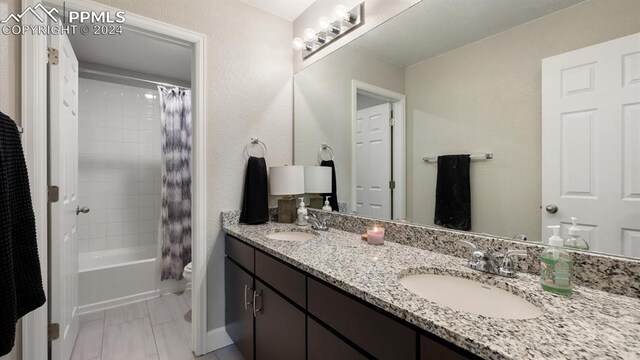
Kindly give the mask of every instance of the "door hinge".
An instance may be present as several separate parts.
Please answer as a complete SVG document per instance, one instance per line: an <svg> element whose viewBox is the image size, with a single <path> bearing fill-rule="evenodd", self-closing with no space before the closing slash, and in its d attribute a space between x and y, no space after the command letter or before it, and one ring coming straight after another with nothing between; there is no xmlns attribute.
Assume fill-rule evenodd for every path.
<svg viewBox="0 0 640 360"><path fill-rule="evenodd" d="M54 203L59 201L59 187L54 185L48 187L48 200L50 203Z"/></svg>
<svg viewBox="0 0 640 360"><path fill-rule="evenodd" d="M395 190L396 183L395 185L395 181L391 180L389 183L389 188L393 190L394 188Z"/></svg>
<svg viewBox="0 0 640 360"><path fill-rule="evenodd" d="M58 339L60 334L60 325L57 323L53 323L48 325L48 340L49 342Z"/></svg>
<svg viewBox="0 0 640 360"><path fill-rule="evenodd" d="M48 61L46 62L50 65L58 65L59 61L59 53L58 49L52 48L47 48Z"/></svg>
<svg viewBox="0 0 640 360"><path fill-rule="evenodd" d="M389 120L389 125L392 127L396 125L396 119L394 117L390 117Z"/></svg>

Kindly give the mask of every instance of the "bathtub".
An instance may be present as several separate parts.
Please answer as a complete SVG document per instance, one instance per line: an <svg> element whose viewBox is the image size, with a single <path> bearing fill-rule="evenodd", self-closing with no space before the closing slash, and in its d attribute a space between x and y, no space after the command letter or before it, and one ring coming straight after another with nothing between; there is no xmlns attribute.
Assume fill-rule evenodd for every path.
<svg viewBox="0 0 640 360"><path fill-rule="evenodd" d="M160 281L159 256L157 245L148 245L139 247L118 249L81 253L79 257L79 313L86 313L159 296L167 293L181 291L187 289L189 284L184 279L180 281L172 280Z"/></svg>

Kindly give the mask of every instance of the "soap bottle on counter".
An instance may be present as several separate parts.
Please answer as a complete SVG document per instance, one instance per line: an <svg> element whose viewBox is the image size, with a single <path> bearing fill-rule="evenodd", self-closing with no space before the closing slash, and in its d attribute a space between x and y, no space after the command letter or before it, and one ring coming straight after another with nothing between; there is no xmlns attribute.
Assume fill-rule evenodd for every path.
<svg viewBox="0 0 640 360"><path fill-rule="evenodd" d="M330 196L326 196L325 198L324 207L323 205L322 210L327 211L332 211L332 206L331 208L329 200Z"/></svg>
<svg viewBox="0 0 640 360"><path fill-rule="evenodd" d="M308 212L306 208L306 204L304 202L304 198L300 197L300 204L297 211L297 220L296 224L300 226L306 226L308 223L306 219L306 217L308 214Z"/></svg>
<svg viewBox="0 0 640 360"><path fill-rule="evenodd" d="M569 237L564 241L564 247L569 248L580 250L589 250L589 245L580 234L582 230L577 226L577 217L571 217L572 222L572 226L568 230Z"/></svg>
<svg viewBox="0 0 640 360"><path fill-rule="evenodd" d="M560 225L547 226L552 229L554 234L549 239L549 247L543 251L540 257L541 285L544 290L558 295L569 296L573 293L571 281L572 273L572 260L570 255L567 251L563 249L563 240L559 235Z"/></svg>

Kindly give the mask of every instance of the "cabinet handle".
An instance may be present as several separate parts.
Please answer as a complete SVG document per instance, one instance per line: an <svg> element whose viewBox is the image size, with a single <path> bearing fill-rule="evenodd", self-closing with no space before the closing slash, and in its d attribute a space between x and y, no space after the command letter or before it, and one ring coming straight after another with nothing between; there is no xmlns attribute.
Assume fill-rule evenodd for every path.
<svg viewBox="0 0 640 360"><path fill-rule="evenodd" d="M247 310L249 305L253 304L252 303L251 301L247 301L247 291L252 291L253 289L245 284L244 287L244 306L245 310Z"/></svg>
<svg viewBox="0 0 640 360"><path fill-rule="evenodd" d="M254 317L256 317L258 312L259 313L262 312L262 308L257 308L256 305L257 301L256 300L257 297L262 297L261 292L255 291L253 293L253 313Z"/></svg>

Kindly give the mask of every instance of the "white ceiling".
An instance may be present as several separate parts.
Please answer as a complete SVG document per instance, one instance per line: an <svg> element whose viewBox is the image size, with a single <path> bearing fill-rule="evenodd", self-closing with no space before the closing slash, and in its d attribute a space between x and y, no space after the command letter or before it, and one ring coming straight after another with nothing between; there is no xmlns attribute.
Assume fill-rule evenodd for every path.
<svg viewBox="0 0 640 360"><path fill-rule="evenodd" d="M239 0L245 3L265 11L283 18L292 22L295 19L316 0Z"/></svg>
<svg viewBox="0 0 640 360"><path fill-rule="evenodd" d="M585 0L424 0L411 8L355 40L350 44L399 65L408 66L471 43L581 2Z"/></svg>
<svg viewBox="0 0 640 360"><path fill-rule="evenodd" d="M191 48L176 42L172 42L147 35L140 32L124 28L123 35L98 36L94 35L82 35L78 34L68 36L78 59L82 62L88 62L151 75L164 78L191 82Z"/></svg>

